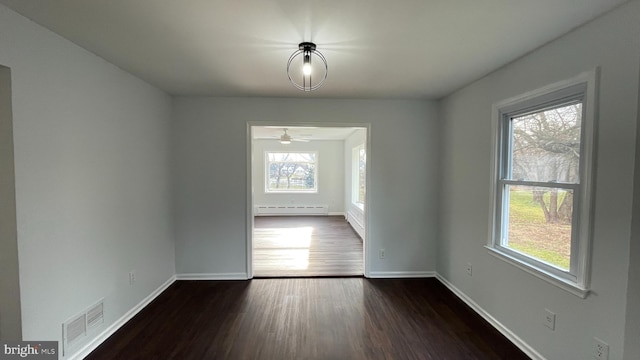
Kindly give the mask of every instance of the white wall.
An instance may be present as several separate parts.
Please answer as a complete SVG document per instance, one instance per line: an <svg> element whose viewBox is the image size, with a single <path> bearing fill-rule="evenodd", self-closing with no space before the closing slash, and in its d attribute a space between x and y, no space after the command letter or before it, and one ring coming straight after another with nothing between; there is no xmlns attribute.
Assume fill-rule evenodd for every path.
<svg viewBox="0 0 640 360"><path fill-rule="evenodd" d="M640 353L640 322L640 109L637 114L635 165L632 219L630 248L629 252L630 260L628 279L626 324L625 331L625 341L624 360L633 360L637 358ZM638 107L640 108L640 73L639 71L638 92Z"/></svg>
<svg viewBox="0 0 640 360"><path fill-rule="evenodd" d="M343 197L344 161L343 157L344 141L340 140L329 141L325 140L305 142L293 142L287 145L280 144L278 140L253 140L253 199L254 205L329 205L329 212L335 215L344 214ZM265 151L288 151L317 152L317 162L316 167L317 171L318 193L293 194L271 193L265 193Z"/></svg>
<svg viewBox="0 0 640 360"><path fill-rule="evenodd" d="M610 344L610 360L623 359L627 279L628 275L635 146L638 105L638 74L640 54L640 2L634 1L568 34L449 96L442 101L443 138L441 224L437 269L440 274L547 359L590 359L593 337L597 337ZM592 294L583 300L490 255L484 247L489 231L489 183L491 107L493 103L571 77L601 65L595 205L595 215L593 225ZM557 313L556 331L543 326L544 308ZM473 277L466 276L465 269L468 262L473 264Z"/></svg>
<svg viewBox="0 0 640 360"><path fill-rule="evenodd" d="M363 144L366 148L366 129L358 129L344 141L344 173L345 171L344 183L345 195L343 200L344 202L344 207L348 215L348 219L351 225L358 234L364 239L366 226L365 215L364 210L353 204L353 148Z"/></svg>
<svg viewBox="0 0 640 360"><path fill-rule="evenodd" d="M105 328L170 278L175 273L175 262L170 198L169 153L170 97L164 93L0 5L0 64L11 68L12 76L17 221L23 339L28 340L61 340L61 323L104 296ZM137 284L128 286L128 271L137 270Z"/></svg>
<svg viewBox="0 0 640 360"><path fill-rule="evenodd" d="M21 340L22 336L18 253L15 196L15 183L14 164L11 95L11 73L9 68L0 65L0 275L0 340Z"/></svg>
<svg viewBox="0 0 640 360"><path fill-rule="evenodd" d="M254 122L327 123L371 124L371 177L370 192L371 208L368 244L375 249L383 247L387 249L387 260L371 259L369 270L378 275L396 271L424 273L435 269L435 236L437 208L433 204L436 197L437 172L433 170L437 161L437 108L435 103L423 101L239 98L213 98L179 97L174 99L173 129L174 139L174 190L176 229L176 264L178 273L230 274L234 276L246 276L247 200L247 122ZM220 176L216 171L223 167L228 175Z"/></svg>

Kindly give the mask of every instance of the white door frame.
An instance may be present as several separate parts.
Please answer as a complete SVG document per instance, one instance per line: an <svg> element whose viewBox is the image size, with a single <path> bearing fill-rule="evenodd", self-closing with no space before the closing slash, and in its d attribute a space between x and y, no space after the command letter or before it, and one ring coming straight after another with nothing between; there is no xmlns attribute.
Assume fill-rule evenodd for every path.
<svg viewBox="0 0 640 360"><path fill-rule="evenodd" d="M247 200L246 207L246 269L247 279L253 278L253 240L254 218L253 189L253 141L252 127L257 126L263 126L292 127L300 126L329 127L351 127L364 128L366 131L366 151L367 155L366 188L364 213L365 217L365 238L363 241L363 272L365 277L369 277L369 266L370 252L367 239L370 238L369 223L371 184L370 158L371 148L371 123L338 123L324 122L320 123L316 122L301 123L297 122L276 122L254 121L247 121L246 146L247 155L246 160L247 165L246 196Z"/></svg>

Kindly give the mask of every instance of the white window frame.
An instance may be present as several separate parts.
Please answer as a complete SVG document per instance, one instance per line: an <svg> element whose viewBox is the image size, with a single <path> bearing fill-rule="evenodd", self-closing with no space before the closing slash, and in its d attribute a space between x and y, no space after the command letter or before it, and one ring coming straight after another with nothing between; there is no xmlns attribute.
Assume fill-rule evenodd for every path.
<svg viewBox="0 0 640 360"><path fill-rule="evenodd" d="M492 205L490 213L489 236L487 247L491 254L533 275L583 298L589 294L589 280L591 237L593 180L595 148L595 134L598 69L581 74L571 79L556 83L494 104L492 111L492 144L490 201ZM503 194L504 185L520 185L519 181L502 179L507 167L505 157L510 149L507 143L510 139L510 134L506 133L512 118L524 113L531 112L559 105L573 99L581 99L582 105L581 147L579 169L579 184L554 184L553 187L574 189L574 199L570 269L566 271L521 253L502 245L502 238L506 228L503 222L503 216L508 214L504 207L508 207L508 195ZM550 186L546 182L539 185Z"/></svg>
<svg viewBox="0 0 640 360"><path fill-rule="evenodd" d="M264 180L264 190L266 194L313 194L318 193L319 184L318 183L319 164L318 151L290 151L272 150L268 150L264 152L264 171L265 175ZM296 189L292 190L283 189L273 190L269 189L269 185L270 175L269 171L270 167L269 154L272 153L297 153L314 154L315 161L314 162L315 167L314 176L314 188L307 190Z"/></svg>
<svg viewBox="0 0 640 360"><path fill-rule="evenodd" d="M352 176L351 180L352 186L352 204L364 211L364 202L358 202L358 196L360 188L360 169L359 165L360 159L360 151L363 150L365 151L365 158L366 156L366 148L364 143L363 143L352 148L352 156L351 160L352 170ZM366 190L366 178L365 180L365 192Z"/></svg>

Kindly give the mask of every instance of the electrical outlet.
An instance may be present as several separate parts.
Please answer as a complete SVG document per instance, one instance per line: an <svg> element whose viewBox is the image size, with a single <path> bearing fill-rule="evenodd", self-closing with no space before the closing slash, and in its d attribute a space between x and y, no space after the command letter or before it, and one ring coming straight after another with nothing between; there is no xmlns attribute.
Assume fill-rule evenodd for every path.
<svg viewBox="0 0 640 360"><path fill-rule="evenodd" d="M545 312L544 325L552 330L555 330L556 314L547 309L545 309Z"/></svg>
<svg viewBox="0 0 640 360"><path fill-rule="evenodd" d="M470 263L468 263L466 268L466 272L468 276L472 276L473 271L472 266L472 264Z"/></svg>
<svg viewBox="0 0 640 360"><path fill-rule="evenodd" d="M129 273L129 285L132 286L136 281L136 274L135 270L131 270Z"/></svg>
<svg viewBox="0 0 640 360"><path fill-rule="evenodd" d="M385 259L386 253L385 254L385 249L380 249L379 252L379 258L381 259Z"/></svg>
<svg viewBox="0 0 640 360"><path fill-rule="evenodd" d="M593 348L593 359L602 360L608 360L609 350L609 345L603 341L599 339L594 337Z"/></svg>

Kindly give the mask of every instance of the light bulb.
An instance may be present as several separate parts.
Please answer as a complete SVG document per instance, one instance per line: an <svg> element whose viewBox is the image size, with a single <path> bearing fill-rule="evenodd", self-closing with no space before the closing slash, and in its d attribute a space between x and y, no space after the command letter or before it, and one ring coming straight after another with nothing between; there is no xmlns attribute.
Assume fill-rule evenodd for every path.
<svg viewBox="0 0 640 360"><path fill-rule="evenodd" d="M303 74L307 76L311 74L311 73L310 54L306 54L304 55L303 66Z"/></svg>

